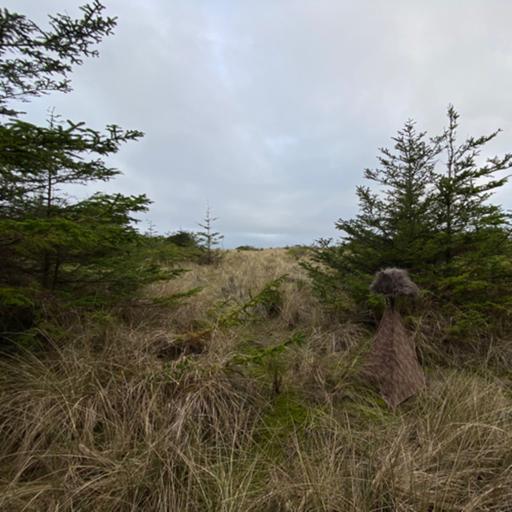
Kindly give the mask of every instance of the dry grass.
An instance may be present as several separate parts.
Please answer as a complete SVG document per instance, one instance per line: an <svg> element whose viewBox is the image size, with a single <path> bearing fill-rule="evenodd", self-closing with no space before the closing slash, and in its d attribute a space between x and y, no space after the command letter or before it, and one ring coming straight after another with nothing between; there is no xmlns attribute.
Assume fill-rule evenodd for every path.
<svg viewBox="0 0 512 512"><path fill-rule="evenodd" d="M195 288L202 288L201 292L176 311L172 317L172 323L175 328L191 329L202 323L207 318L214 319L221 307L236 303L246 302L272 280L287 274L288 278L282 287L282 303L279 318L280 324L293 326L301 324L312 326L318 325L323 319L322 310L310 292L308 280L305 271L297 264L296 260L283 249L270 249L263 251L225 251L220 264L213 266L194 264L185 265L189 271L178 279L153 286L152 293L157 296L164 296L186 291Z"/></svg>
<svg viewBox="0 0 512 512"><path fill-rule="evenodd" d="M301 270L285 251L255 252L229 252L218 267L194 267L179 279L151 292L164 295L202 285L204 290L175 311L159 326L142 324L137 328L109 324L76 326L74 337L65 344L55 344L45 356L26 354L0 361L0 511L67 511L286 512L405 511L409 512L512 511L512 397L506 380L468 370L428 369L428 389L391 413L380 398L357 379L358 362L369 334L354 325L330 324L313 298ZM278 315L263 309L246 321L231 326L218 323L225 311L255 297L268 281L287 273L290 279L284 283ZM306 333L305 342L265 359L236 359L249 346L263 351L299 331ZM202 342L200 353L170 352L164 348L190 339ZM276 371L282 380L281 394L273 396L271 383Z"/></svg>

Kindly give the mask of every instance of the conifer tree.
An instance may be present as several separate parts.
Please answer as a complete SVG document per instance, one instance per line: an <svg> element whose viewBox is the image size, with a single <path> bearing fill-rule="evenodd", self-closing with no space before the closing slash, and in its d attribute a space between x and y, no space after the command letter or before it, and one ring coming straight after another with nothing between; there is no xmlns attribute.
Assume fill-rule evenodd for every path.
<svg viewBox="0 0 512 512"><path fill-rule="evenodd" d="M98 57L97 45L105 37L111 35L116 24L116 18L103 16L104 7L99 0L79 7L83 15L79 18L73 18L67 14L58 13L49 17L49 27L43 27L21 14L0 8L0 114L12 116L17 116L21 112L11 104L17 102L26 102L33 98L54 91L71 92L71 84L69 76L74 66L82 64L84 57Z"/></svg>
<svg viewBox="0 0 512 512"><path fill-rule="evenodd" d="M57 120L53 117L49 127L40 127L17 120L0 126L0 163L2 167L0 205L0 239L6 237L11 241L15 232L17 240L10 248L18 255L10 261L20 273L37 276L43 288L55 288L58 280L59 269L66 263L66 254L80 252L80 243L87 244L92 232L86 237L77 236L76 230L86 230L87 222L77 217L87 200L73 204L66 199L62 187L72 184L86 184L98 181L107 181L120 172L108 166L102 158L90 158L96 153L103 157L116 152L122 143L139 138L142 134L136 131L124 131L115 126L108 127L107 135L87 128L80 123L57 124ZM135 211L145 210L149 202L145 196L132 196L124 206ZM96 228L96 241L91 243L101 246L101 232ZM10 154L16 149L15 162L10 162ZM74 232L74 237L67 237L66 233ZM109 220L115 222L119 221L110 215ZM72 250L68 250L67 245L72 245Z"/></svg>
<svg viewBox="0 0 512 512"><path fill-rule="evenodd" d="M96 194L79 201L72 201L66 195L65 187L72 184L89 184L114 178L120 172L106 164L106 157L116 153L124 143L142 137L142 132L135 130L123 130L116 125L109 125L104 132L91 129L80 122L63 122L52 114L48 126L39 126L21 119L20 103L53 91L70 92L69 74L73 67L82 63L83 58L97 55L96 44L112 33L116 23L115 18L103 16L104 6L96 0L80 8L83 14L77 20L61 13L50 17L48 27L43 27L24 16L4 9L0 10L0 115L4 118L0 123L0 257L2 268L0 279L0 336L8 336L33 324L41 313L41 301L44 294L59 292L69 299L101 303L120 294L131 294L138 286L158 276L159 272L140 259L134 250L138 242L138 235L133 226L134 214L147 209L150 200L144 195Z"/></svg>
<svg viewBox="0 0 512 512"><path fill-rule="evenodd" d="M210 207L208 205L203 222L198 224L204 231L197 232L196 235L199 241L199 245L204 249L205 253L204 261L208 264L212 264L216 261L218 254L215 249L220 244L224 237L220 232L214 232L213 223L219 219L212 216Z"/></svg>
<svg viewBox="0 0 512 512"><path fill-rule="evenodd" d="M486 145L499 134L500 130L477 137L469 137L461 142L456 141L459 115L451 104L447 111L448 127L436 140L443 148L444 161L435 172L434 210L437 234L434 244L437 248L437 259L436 276L430 285L437 302L454 305L455 329L464 332L478 327L485 331L509 323L508 319L512 313L512 240L510 226L510 215L500 206L490 201L495 191L507 183L508 177L502 173L512 167L512 154L508 153L483 160L480 156Z"/></svg>
<svg viewBox="0 0 512 512"><path fill-rule="evenodd" d="M320 295L326 302L343 307L347 306L344 298L346 294L360 304L365 303L368 296L368 287L374 273L383 268L395 266L412 270L426 263L432 256L428 246L435 227L432 222L432 197L435 160L440 150L439 144L430 142L424 132L417 132L414 121L408 121L393 139L393 149L381 148L378 158L379 168L365 170L364 176L373 186L358 186L356 192L359 199L359 212L354 219L338 219L336 226L342 233L341 243L334 247L329 240L322 240L314 253L314 258L320 265L313 263L303 263L313 278L313 284Z"/></svg>
<svg viewBox="0 0 512 512"><path fill-rule="evenodd" d="M335 246L322 240L315 252L316 264L306 263L316 289L325 302L343 307L354 304L347 297L360 306L368 306L368 285L373 274L382 268L394 266L410 270L429 295L431 303L441 306L443 313L451 316L450 325L459 332L479 326L488 331L493 325L504 325L512 315L512 240L508 214L498 205L491 203L492 194L507 182L507 177L499 174L512 166L512 154L491 157L482 162L479 157L486 144L498 136L499 130L488 135L468 138L461 143L457 143L458 114L451 105L448 109L448 126L441 135L427 140L426 133L416 132L413 122L407 122L394 139L394 150L380 149L378 170L366 170L365 177L378 187L361 186L357 188L359 212L354 219L337 221L336 226L343 233L341 243Z"/></svg>
<svg viewBox="0 0 512 512"><path fill-rule="evenodd" d="M376 169L366 169L365 178L373 183L375 187L361 186L357 188L360 212L354 219L337 221L336 228L343 232L344 243L351 247L346 256L346 262L353 270L371 273L385 266L397 266L405 268L414 268L430 257L425 246L433 230L432 217L432 194L435 159L439 152L439 146L428 141L425 132L417 132L413 121L408 121L393 139L394 143L393 150L381 147L378 159L380 166Z"/></svg>
<svg viewBox="0 0 512 512"><path fill-rule="evenodd" d="M435 218L438 231L440 235L438 240L444 254L444 260L447 264L468 247L468 238L484 237L507 225L509 217L500 206L488 202L495 190L503 186L508 181L506 176L496 176L499 172L512 167L512 154L508 153L500 157L488 158L485 163L479 163L478 158L487 143L491 141L499 134L500 130L478 137L470 137L461 143L457 143L457 132L459 115L451 104L447 110L448 126L442 135L434 139L442 147L446 165L435 173Z"/></svg>

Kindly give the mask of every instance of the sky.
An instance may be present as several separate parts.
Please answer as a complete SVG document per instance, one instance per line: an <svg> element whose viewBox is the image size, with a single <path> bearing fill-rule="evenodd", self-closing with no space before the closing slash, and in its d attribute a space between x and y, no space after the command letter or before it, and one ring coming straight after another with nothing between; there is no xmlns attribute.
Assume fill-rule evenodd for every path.
<svg viewBox="0 0 512 512"><path fill-rule="evenodd" d="M197 229L209 204L227 248L247 244L260 247L309 244L321 237L339 237L333 225L338 218L350 218L357 213L356 185L363 183L363 169L376 167L378 148L392 145L391 137L412 117L420 128L435 136L446 126L446 108L451 102L461 114L459 136L480 135L500 128L504 131L488 146L489 155L512 151L512 3L508 0L252 0L104 0L109 15L119 17L115 35L100 43L100 58L88 60L72 74L73 92L42 97L25 106L28 119L41 122L51 106L64 117L99 128L112 123L146 132L143 140L126 145L110 162L124 174L108 184L95 186L86 193L100 189L131 194L146 193L153 201L150 211L140 222L143 231L151 221L159 233ZM47 14L61 12L78 15L79 0L4 0L4 6L44 24ZM512 187L508 185L499 192L495 200L512 209Z"/></svg>

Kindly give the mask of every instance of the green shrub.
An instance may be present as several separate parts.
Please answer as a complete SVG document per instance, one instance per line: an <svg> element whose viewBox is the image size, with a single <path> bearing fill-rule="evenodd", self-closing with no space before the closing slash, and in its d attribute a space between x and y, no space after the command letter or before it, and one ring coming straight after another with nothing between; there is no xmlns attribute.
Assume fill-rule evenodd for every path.
<svg viewBox="0 0 512 512"><path fill-rule="evenodd" d="M482 335L504 334L512 328L512 241L509 222L511 217L501 207L490 202L491 195L506 183L507 178L498 174L512 166L512 154L488 158L482 162L477 161L479 154L498 132L457 142L458 114L451 106L448 110L448 127L440 136L428 139L426 133L417 131L412 121L407 122L394 139L394 149L381 149L378 169L365 171L365 177L373 186L358 186L359 212L355 218L337 220L336 227L344 234L341 242L335 245L329 240L320 240L308 261L302 263L312 278L314 290L323 302L339 315L356 315L361 319L371 321L380 306L367 289L375 272L389 266L408 269L414 281L423 289L424 307L436 310L446 317L450 337L465 337L475 331Z"/></svg>

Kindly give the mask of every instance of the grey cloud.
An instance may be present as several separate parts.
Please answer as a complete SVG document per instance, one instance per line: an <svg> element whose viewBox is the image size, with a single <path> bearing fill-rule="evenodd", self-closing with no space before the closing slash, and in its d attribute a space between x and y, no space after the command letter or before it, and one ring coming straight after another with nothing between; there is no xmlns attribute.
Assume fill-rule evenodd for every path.
<svg viewBox="0 0 512 512"><path fill-rule="evenodd" d="M71 95L42 98L29 106L31 118L42 119L49 104L66 116L99 127L110 122L146 131L144 140L126 147L112 160L125 174L105 188L130 193L146 192L154 201L149 217L161 232L182 228L195 229L209 201L225 236L225 247L242 244L275 245L312 242L317 237L335 235L334 220L356 213L355 186L361 182L362 169L375 165L378 146L385 146L407 118L414 117L420 127L437 133L443 128L445 108L450 101L461 111L461 136L504 128L504 133L491 148L495 152L509 151L512 128L512 43L507 22L512 18L512 3L496 0L454 0L423 2L416 0L314 0L262 0L255 2L228 0L105 0L110 13L120 17L116 35L102 44L100 58L85 63L74 75L74 91ZM42 20L46 12L77 9L67 0L44 2L36 0L9 0L6 6ZM497 196L510 208L512 200L509 186Z"/></svg>

